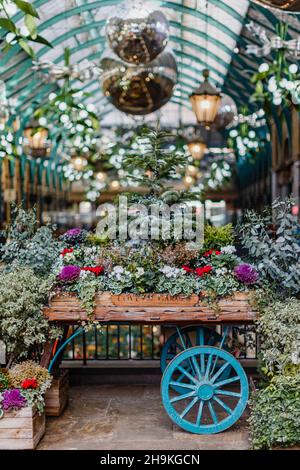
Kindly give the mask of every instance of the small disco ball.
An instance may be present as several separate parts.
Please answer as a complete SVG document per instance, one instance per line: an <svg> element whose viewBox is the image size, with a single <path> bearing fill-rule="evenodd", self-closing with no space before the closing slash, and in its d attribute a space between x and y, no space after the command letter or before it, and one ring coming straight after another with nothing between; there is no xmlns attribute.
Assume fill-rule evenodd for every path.
<svg viewBox="0 0 300 470"><path fill-rule="evenodd" d="M229 95L223 94L222 96L220 105L215 119L212 125L212 128L216 129L220 129L225 128L232 122L234 118L237 113L237 109L236 105L234 101Z"/></svg>
<svg viewBox="0 0 300 470"><path fill-rule="evenodd" d="M101 81L103 93L116 108L125 113L135 115L145 115L154 112L168 102L172 95L177 81L177 67L175 59L172 53L167 51L162 53L159 57L149 64L136 66L125 64L119 60L112 57L102 59L101 64L103 71Z"/></svg>
<svg viewBox="0 0 300 470"><path fill-rule="evenodd" d="M163 51L167 44L169 36L169 24L167 19L163 13L155 8L149 1L142 2L142 1L127 0L120 5L111 16L108 17L106 25L106 36L109 44L113 51L123 60L129 63L136 64L143 64L151 62Z"/></svg>
<svg viewBox="0 0 300 470"><path fill-rule="evenodd" d="M267 8L275 9L293 13L300 13L300 0L253 0L255 4L256 3Z"/></svg>

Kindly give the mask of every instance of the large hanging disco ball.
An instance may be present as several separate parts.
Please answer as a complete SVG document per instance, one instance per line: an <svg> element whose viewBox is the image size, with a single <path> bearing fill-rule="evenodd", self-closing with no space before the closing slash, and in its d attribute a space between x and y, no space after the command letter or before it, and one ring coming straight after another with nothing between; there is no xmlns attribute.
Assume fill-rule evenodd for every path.
<svg viewBox="0 0 300 470"><path fill-rule="evenodd" d="M252 0L253 2L265 7L285 11L287 12L300 13L300 0Z"/></svg>
<svg viewBox="0 0 300 470"><path fill-rule="evenodd" d="M174 87L177 81L177 67L175 59L172 53L165 51L158 58L149 64L136 66L125 64L119 60L112 57L102 59L101 64L103 71L101 78L103 93L116 108L125 113L136 115L145 115L155 111L163 106L171 98Z"/></svg>
<svg viewBox="0 0 300 470"><path fill-rule="evenodd" d="M226 128L232 122L234 118L237 114L237 109L236 105L234 101L229 95L225 94L222 95L222 96L220 105L215 119L212 126L215 129L219 129Z"/></svg>
<svg viewBox="0 0 300 470"><path fill-rule="evenodd" d="M106 35L110 46L115 53L123 60L129 63L140 64L148 63L155 59L164 49L167 44L169 36L169 24L167 19L163 13L155 8L149 1L137 1L127 0L120 5L108 19L106 25Z"/></svg>

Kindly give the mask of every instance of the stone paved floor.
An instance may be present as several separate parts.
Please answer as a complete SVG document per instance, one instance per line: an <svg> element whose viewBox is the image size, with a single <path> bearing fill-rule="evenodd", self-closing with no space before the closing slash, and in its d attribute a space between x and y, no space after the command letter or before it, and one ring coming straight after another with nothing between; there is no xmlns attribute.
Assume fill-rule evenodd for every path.
<svg viewBox="0 0 300 470"><path fill-rule="evenodd" d="M172 423L166 414L161 403L159 385L92 385L90 386L75 386L70 388L70 399L69 406L60 418L47 418L46 434L39 445L38 449L43 450L59 449L76 450L161 450L236 449L249 449L248 433L246 427L247 412L232 428L224 432L213 436L193 435L182 430Z"/></svg>

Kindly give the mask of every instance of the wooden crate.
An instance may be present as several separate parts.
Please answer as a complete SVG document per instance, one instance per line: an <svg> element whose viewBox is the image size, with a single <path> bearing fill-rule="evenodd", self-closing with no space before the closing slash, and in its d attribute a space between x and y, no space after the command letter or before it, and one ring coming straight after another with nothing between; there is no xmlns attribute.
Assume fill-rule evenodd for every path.
<svg viewBox="0 0 300 470"><path fill-rule="evenodd" d="M54 416L58 417L62 414L68 403L69 387L69 375L68 370L59 371L58 375L53 377L52 383L50 388L45 394L45 412L46 416Z"/></svg>
<svg viewBox="0 0 300 470"><path fill-rule="evenodd" d="M37 411L35 407L26 407L19 410L4 411L4 417L0 419L0 450L16 450L35 449L45 432L45 415L44 413L40 415Z"/></svg>

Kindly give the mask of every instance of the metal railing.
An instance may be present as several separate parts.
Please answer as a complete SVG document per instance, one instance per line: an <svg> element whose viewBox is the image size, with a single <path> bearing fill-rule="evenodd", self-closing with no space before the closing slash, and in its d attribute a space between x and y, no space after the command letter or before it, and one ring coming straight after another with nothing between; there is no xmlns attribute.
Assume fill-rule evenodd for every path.
<svg viewBox="0 0 300 470"><path fill-rule="evenodd" d="M89 332L84 331L68 345L64 353L64 360L81 362L84 365L91 361L119 360L123 361L130 360L158 360L160 357L160 353L166 338L170 333L170 327L151 325L129 325L106 325L102 327L101 331L95 329ZM233 327L228 336L228 341L230 349L234 355L241 359L257 359L258 342L256 333L253 326ZM219 333L222 333L222 327L215 327Z"/></svg>

